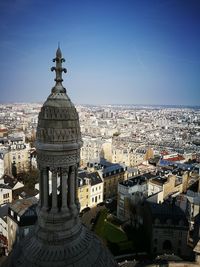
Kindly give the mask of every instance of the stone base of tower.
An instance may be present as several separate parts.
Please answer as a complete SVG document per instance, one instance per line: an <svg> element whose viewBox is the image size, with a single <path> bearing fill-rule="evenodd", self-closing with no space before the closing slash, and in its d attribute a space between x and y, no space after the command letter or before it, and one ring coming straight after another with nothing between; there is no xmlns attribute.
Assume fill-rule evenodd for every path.
<svg viewBox="0 0 200 267"><path fill-rule="evenodd" d="M80 231L75 236L71 235L68 240L66 240L61 244L57 243L57 238L50 240L45 244L44 241L40 240L39 235L35 233L26 237L23 242L22 242L14 248L6 263L2 267L93 267L91 266L100 267L111 267L118 266L109 251L104 246L100 240L91 232L85 227L82 225Z"/></svg>

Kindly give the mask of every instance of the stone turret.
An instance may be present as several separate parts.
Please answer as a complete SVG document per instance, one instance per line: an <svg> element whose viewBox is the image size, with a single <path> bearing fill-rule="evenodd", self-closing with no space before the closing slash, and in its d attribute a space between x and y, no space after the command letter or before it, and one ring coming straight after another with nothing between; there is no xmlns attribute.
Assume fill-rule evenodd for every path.
<svg viewBox="0 0 200 267"><path fill-rule="evenodd" d="M38 221L35 227L35 231L16 246L10 255L8 260L5 266L14 267L79 267L89 267L93 266L100 267L107 267L118 266L109 252L95 235L82 225L79 218L79 202L77 196L77 171L80 159L80 149L82 144L78 114L74 106L66 93L66 89L62 86L62 72L66 72L66 69L61 67L64 60L60 48L58 48L55 59L53 61L57 64L51 70L56 72L55 85L52 89L51 93L41 109L39 115L36 139L37 159L38 166L40 173L39 181L40 189L40 197L38 207Z"/></svg>

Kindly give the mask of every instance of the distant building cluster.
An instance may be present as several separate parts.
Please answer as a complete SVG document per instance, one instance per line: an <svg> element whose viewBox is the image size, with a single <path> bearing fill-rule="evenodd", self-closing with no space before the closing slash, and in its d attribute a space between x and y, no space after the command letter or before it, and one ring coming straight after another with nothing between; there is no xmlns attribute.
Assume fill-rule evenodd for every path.
<svg viewBox="0 0 200 267"><path fill-rule="evenodd" d="M79 114L83 145L81 149L80 165L77 174L77 192L81 214L100 205L109 205L115 200L116 206L112 215L119 222L122 228L130 225L135 229L143 228L148 239L146 242L150 253L154 256L168 254L175 254L184 259L190 259L195 250L198 259L200 231L200 133L200 113L199 109L180 108L107 106L98 107L92 106L76 106ZM0 105L0 254L7 255L11 251L15 243L20 241L33 229L37 216L36 210L40 192L37 168L37 154L35 148L35 138L38 114L41 104L15 104L13 105ZM52 188L52 173L49 169L49 188Z"/></svg>

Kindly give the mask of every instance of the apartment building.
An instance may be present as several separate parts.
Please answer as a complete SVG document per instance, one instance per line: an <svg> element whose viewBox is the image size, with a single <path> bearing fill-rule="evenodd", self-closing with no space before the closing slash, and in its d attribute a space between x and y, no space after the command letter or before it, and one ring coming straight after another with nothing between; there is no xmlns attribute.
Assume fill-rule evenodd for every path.
<svg viewBox="0 0 200 267"><path fill-rule="evenodd" d="M103 200L103 181L98 172L96 171L92 172L88 172L88 171L83 170L78 172L78 196L80 204L80 208L81 210L87 207L93 207L102 202Z"/></svg>
<svg viewBox="0 0 200 267"><path fill-rule="evenodd" d="M23 138L16 138L18 137L10 139L11 143L9 147L8 158L9 158L8 163L9 164L6 169L6 172L4 173L11 175L15 175L18 173L28 171L30 168L30 144L24 143L22 139Z"/></svg>
<svg viewBox="0 0 200 267"><path fill-rule="evenodd" d="M150 173L146 173L142 175L138 175L135 177L130 178L127 180L123 181L118 184L118 189L117 208L117 216L121 221L125 221L129 219L130 217L130 201L134 201L135 200L131 198L137 193L141 193L141 196L147 196L148 194L148 181L157 175Z"/></svg>
<svg viewBox="0 0 200 267"><path fill-rule="evenodd" d="M83 137L83 145L80 152L81 162L81 166L85 166L89 161L95 159L99 159L102 151L102 146L104 142L102 139L103 138L93 137Z"/></svg>
<svg viewBox="0 0 200 267"><path fill-rule="evenodd" d="M7 220L8 228L8 250L11 251L14 244L17 243L25 237L29 232L33 230L34 226L35 223L37 219L37 215L36 208L38 201L35 197L31 197L33 198L26 199L22 199L14 201L10 206L8 212Z"/></svg>
<svg viewBox="0 0 200 267"><path fill-rule="evenodd" d="M126 171L127 167L125 165L119 164L112 164L109 166L105 166L100 170L98 172L101 177L102 177L104 184L104 190L103 188L104 196L104 200L110 198L115 197L117 196L118 184L120 182L124 181L126 178Z"/></svg>

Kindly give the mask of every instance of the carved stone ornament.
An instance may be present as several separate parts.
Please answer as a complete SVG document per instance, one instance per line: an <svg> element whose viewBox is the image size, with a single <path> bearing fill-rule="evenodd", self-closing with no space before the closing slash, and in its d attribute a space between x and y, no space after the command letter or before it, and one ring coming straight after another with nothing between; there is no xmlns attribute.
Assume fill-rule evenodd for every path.
<svg viewBox="0 0 200 267"><path fill-rule="evenodd" d="M37 157L37 161L39 166L39 168L50 167L56 168L60 167L65 168L63 167L68 167L76 164L80 162L80 154L76 153L78 152L76 150L75 153L71 154L67 153L67 152L62 155L49 155L42 153L38 153Z"/></svg>

